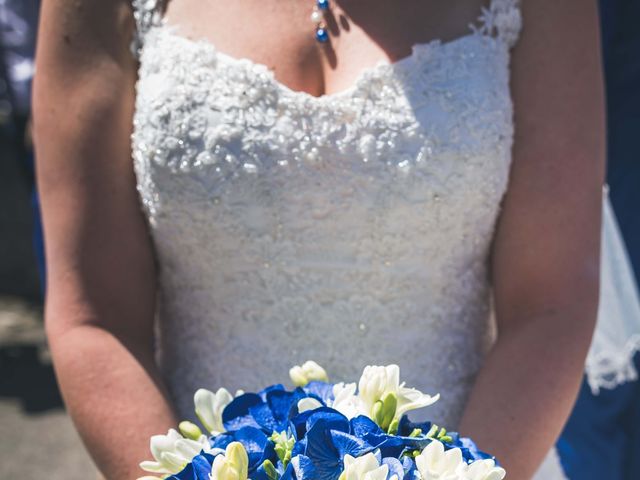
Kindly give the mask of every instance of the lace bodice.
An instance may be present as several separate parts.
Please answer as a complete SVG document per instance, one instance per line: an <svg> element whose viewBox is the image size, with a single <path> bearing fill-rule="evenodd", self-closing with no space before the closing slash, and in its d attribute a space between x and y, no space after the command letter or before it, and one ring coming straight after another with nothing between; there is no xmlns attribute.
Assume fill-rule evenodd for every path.
<svg viewBox="0 0 640 480"><path fill-rule="evenodd" d="M398 363L406 383L429 393L441 393L443 399L423 414L451 428L456 428L474 378L493 339L488 254L510 169L513 128L509 80L509 51L519 35L520 17L516 0L495 0L466 35L450 42L434 41L414 46L412 54L394 63L382 62L363 72L351 89L320 97L288 89L264 65L224 54L208 41L187 39L160 17L152 0L134 1L139 33L133 48L140 61L132 145L139 190L155 244L159 267L158 360L181 417L192 418L192 395L198 387L252 390L286 378L289 367L311 358L326 367L333 380L357 379L366 364Z"/></svg>

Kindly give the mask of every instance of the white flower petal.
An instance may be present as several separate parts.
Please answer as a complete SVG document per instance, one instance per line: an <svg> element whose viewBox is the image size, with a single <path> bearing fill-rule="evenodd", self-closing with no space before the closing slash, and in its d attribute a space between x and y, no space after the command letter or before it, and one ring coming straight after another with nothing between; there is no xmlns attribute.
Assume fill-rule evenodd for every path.
<svg viewBox="0 0 640 480"><path fill-rule="evenodd" d="M150 444L151 453L156 461L147 461L139 463L142 469L153 473L170 474L178 473L202 450L209 451L210 447L204 435L197 442L183 437L175 429L170 429L166 435L156 435L151 437Z"/></svg>
<svg viewBox="0 0 640 480"><path fill-rule="evenodd" d="M410 388L401 388L398 392L398 407L395 416L400 417L409 411L430 406L439 400L440 396L439 394L432 396L421 392L416 389Z"/></svg>
<svg viewBox="0 0 640 480"><path fill-rule="evenodd" d="M205 389L201 389L197 390L194 396L195 412L205 428L214 435L224 432L222 420L222 413L225 407L233 401L233 397L225 388L221 388L215 393Z"/></svg>
<svg viewBox="0 0 640 480"><path fill-rule="evenodd" d="M173 452L163 452L160 459L161 463L167 467L173 473L177 473L181 471L186 465L190 461L183 457Z"/></svg>
<svg viewBox="0 0 640 480"><path fill-rule="evenodd" d="M240 442L232 442L227 447L224 454L221 454L215 457L209 477L212 480L247 480L248 474L248 456L246 451Z"/></svg>
<svg viewBox="0 0 640 480"><path fill-rule="evenodd" d="M484 460L477 460L468 466L465 480L501 480L506 476L506 471L500 467L495 466L495 462L489 458Z"/></svg>
<svg viewBox="0 0 640 480"><path fill-rule="evenodd" d="M152 461L144 461L139 464L140 468L148 472L153 473L157 473L166 474L171 473L163 466L160 463Z"/></svg>
<svg viewBox="0 0 640 480"><path fill-rule="evenodd" d="M310 360L306 362L302 365L302 370L303 370L308 381L321 381L328 382L328 377L325 369L315 362Z"/></svg>
<svg viewBox="0 0 640 480"><path fill-rule="evenodd" d="M150 442L150 449L153 456L156 460L160 460L161 454L165 451L174 449L175 441L183 437L175 430L171 428L166 435L155 435L151 437Z"/></svg>
<svg viewBox="0 0 640 480"><path fill-rule="evenodd" d="M369 453L360 457L354 458L349 455L345 455L343 462L344 466L344 470L341 476L344 480L385 480L388 474L388 466L386 465L381 466L373 453Z"/></svg>
<svg viewBox="0 0 640 480"><path fill-rule="evenodd" d="M386 480L388 473L389 468L386 464L379 467L372 471L367 472L364 476L364 480Z"/></svg>
<svg viewBox="0 0 640 480"><path fill-rule="evenodd" d="M314 410L323 406L321 402L314 398L307 397L300 400L297 405L299 414L310 410Z"/></svg>
<svg viewBox="0 0 640 480"><path fill-rule="evenodd" d="M455 472L459 468L460 464L464 464L462 452L459 448L454 448L445 452L444 457L443 465L444 471L449 472Z"/></svg>
<svg viewBox="0 0 640 480"><path fill-rule="evenodd" d="M398 390L400 382L400 374L399 365L392 364L385 367L385 374L386 380L385 391L390 392L394 392Z"/></svg>

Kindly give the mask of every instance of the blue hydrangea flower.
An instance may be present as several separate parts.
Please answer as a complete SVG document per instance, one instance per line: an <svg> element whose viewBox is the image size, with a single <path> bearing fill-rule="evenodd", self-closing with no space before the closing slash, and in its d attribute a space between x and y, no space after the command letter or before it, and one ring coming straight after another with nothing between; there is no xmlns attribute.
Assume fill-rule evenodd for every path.
<svg viewBox="0 0 640 480"><path fill-rule="evenodd" d="M248 393L236 397L224 410L222 414L223 425L227 431L234 431L246 426L262 429L267 434L288 430L290 419L298 413L297 404L303 398L312 397L324 404L323 398L328 398L328 394L325 388L318 382L312 382L311 387L307 386L307 391L300 387L290 392L285 390L282 385L274 385L256 394Z"/></svg>
<svg viewBox="0 0 640 480"><path fill-rule="evenodd" d="M180 473L167 477L168 480L210 480L211 467L214 459L214 455L202 453L194 458Z"/></svg>
<svg viewBox="0 0 640 480"><path fill-rule="evenodd" d="M250 426L246 426L234 431L228 431L213 438L211 443L214 450L219 449L223 450L232 442L236 441L241 443L244 447L247 453L249 460L249 471L250 475L256 471L263 464L265 460L269 460L275 463L277 459L274 449L274 445L260 428Z"/></svg>

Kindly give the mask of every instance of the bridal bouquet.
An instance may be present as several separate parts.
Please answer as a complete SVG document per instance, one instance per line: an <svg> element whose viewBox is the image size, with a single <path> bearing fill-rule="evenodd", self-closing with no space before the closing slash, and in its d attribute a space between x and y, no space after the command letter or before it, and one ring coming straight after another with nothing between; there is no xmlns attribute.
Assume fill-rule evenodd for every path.
<svg viewBox="0 0 640 480"><path fill-rule="evenodd" d="M155 460L140 463L141 469L175 480L502 480L506 471L497 465L494 458L478 450L472 441L430 423L412 423L405 414L409 411L429 406L438 400L439 395L431 396L400 383L398 366L366 366L358 384L330 383L323 368L311 361L291 369L290 376L296 388L289 392L280 384L268 387L257 393L236 392L235 397L222 387L216 393L201 388L195 394L195 412L207 434L192 422L182 422L178 429L151 438L151 452ZM158 477L145 476L137 480L157 480Z"/></svg>

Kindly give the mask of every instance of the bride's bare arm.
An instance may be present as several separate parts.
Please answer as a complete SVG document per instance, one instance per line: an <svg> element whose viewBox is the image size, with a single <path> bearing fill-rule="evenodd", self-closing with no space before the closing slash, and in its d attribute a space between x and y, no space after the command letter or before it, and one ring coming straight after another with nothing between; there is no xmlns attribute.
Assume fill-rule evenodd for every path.
<svg viewBox="0 0 640 480"><path fill-rule="evenodd" d="M596 2L538 0L522 2L524 27L512 61L512 89L514 98L516 131L512 172L492 250L492 270L499 338L478 378L460 427L461 432L476 439L481 447L497 455L506 465L509 479L522 480L530 478L546 453L552 446L570 412L578 390L597 314L602 196L605 167L604 105L601 72Z"/></svg>
<svg viewBox="0 0 640 480"><path fill-rule="evenodd" d="M136 464L148 457L148 439L152 434L163 433L176 423L153 360L152 324L155 293L155 275L151 244L137 198L130 146L136 65L128 48L134 25L127 0L44 0L41 18L34 97L38 184L42 198L48 273L47 279L46 326L57 374L68 409L87 447L104 475L111 480L132 479L142 475Z"/></svg>

